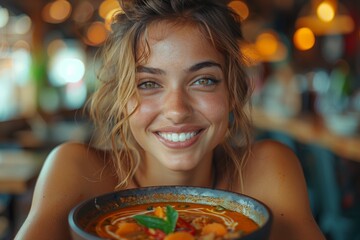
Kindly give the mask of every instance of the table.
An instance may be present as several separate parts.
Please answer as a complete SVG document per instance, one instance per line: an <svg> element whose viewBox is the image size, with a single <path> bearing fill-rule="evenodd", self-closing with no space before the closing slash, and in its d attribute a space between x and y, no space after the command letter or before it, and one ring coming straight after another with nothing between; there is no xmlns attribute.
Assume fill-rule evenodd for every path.
<svg viewBox="0 0 360 240"><path fill-rule="evenodd" d="M0 193L7 194L20 194L24 192L28 189L32 182L34 182L37 177L39 173L45 158L44 153L39 153L30 151L18 150L0 150Z"/></svg>
<svg viewBox="0 0 360 240"><path fill-rule="evenodd" d="M2 234L8 234L13 235L16 231L16 224L18 220L16 201L17 198L31 191L32 191L35 182L45 159L46 154L34 151L26 151L19 149L14 150L4 149L0 149L0 195L9 197L9 202L5 202L7 210L5 216L9 224L7 227L5 224L4 232L0 232L0 239Z"/></svg>
<svg viewBox="0 0 360 240"><path fill-rule="evenodd" d="M316 116L301 116L288 118L279 116L270 115L259 108L254 107L252 110L252 120L256 128L272 131L277 131L285 133L302 143L318 145L328 149L338 156L354 161L360 162L360 136L356 135L352 136L341 136L334 133L327 129L322 119Z"/></svg>

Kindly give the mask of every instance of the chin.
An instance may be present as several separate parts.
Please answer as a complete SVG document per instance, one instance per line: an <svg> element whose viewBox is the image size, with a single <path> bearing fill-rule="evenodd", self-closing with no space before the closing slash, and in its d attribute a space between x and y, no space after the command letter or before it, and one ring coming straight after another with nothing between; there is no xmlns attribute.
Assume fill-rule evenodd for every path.
<svg viewBox="0 0 360 240"><path fill-rule="evenodd" d="M196 168L197 166L194 161L189 161L188 159L186 160L167 160L165 164L163 165L168 169L174 171L190 171Z"/></svg>

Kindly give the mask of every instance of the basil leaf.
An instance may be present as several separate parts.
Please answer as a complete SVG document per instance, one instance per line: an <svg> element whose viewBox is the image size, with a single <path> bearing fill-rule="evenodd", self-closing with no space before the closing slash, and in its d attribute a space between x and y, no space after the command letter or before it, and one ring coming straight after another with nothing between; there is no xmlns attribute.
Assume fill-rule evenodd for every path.
<svg viewBox="0 0 360 240"><path fill-rule="evenodd" d="M166 205L166 220L163 219L155 216L145 215L137 215L133 217L137 222L144 226L148 228L158 229L161 230L167 234L174 232L178 218L178 212L172 207L168 205L167 207Z"/></svg>
<svg viewBox="0 0 360 240"><path fill-rule="evenodd" d="M170 233L169 230L170 229L168 221L166 221L163 219L158 217L146 215L137 215L133 217L137 222L144 226L148 228L159 229L163 231L167 234Z"/></svg>
<svg viewBox="0 0 360 240"><path fill-rule="evenodd" d="M169 230L169 232L173 232L175 229L178 217L178 212L172 207L168 205L167 207L166 205L166 213L167 219Z"/></svg>

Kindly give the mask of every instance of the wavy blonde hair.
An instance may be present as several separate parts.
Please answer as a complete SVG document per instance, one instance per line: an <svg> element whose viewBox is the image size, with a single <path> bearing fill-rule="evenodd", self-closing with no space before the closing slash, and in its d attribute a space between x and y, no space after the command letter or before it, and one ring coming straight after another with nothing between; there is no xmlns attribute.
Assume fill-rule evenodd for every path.
<svg viewBox="0 0 360 240"><path fill-rule="evenodd" d="M244 60L240 52L240 44L242 40L240 17L227 7L226 3L219 0L124 0L120 1L123 11L115 16L112 31L100 54L101 66L98 77L100 82L98 90L92 95L90 113L95 124L99 139L98 148L106 149L111 155L118 179L118 188L126 187L128 183L132 178L141 160L140 147L135 140L129 128L128 119L135 110L127 112L126 107L129 99L137 95L137 91L135 77L137 64L147 58L150 53L149 47L142 53L137 52L139 44L148 45L146 41L146 31L150 24L161 21L168 21L180 24L192 24L198 26L204 35L225 58L225 70L232 116L227 133L223 142L219 147L226 153L224 158L218 160L215 164L221 177L237 177L242 185L242 170L250 151L251 141L250 121L246 113L245 108L250 99L251 88L244 69ZM233 178L230 182L234 182Z"/></svg>

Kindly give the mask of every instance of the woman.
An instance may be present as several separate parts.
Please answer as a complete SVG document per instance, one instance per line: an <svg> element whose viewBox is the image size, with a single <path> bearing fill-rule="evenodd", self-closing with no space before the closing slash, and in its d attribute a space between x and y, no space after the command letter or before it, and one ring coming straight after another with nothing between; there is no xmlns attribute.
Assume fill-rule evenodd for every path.
<svg viewBox="0 0 360 240"><path fill-rule="evenodd" d="M242 39L238 16L228 9L225 3L215 0L135 0L121 2L125 13L117 15L111 34L101 56L103 63L99 78L102 83L92 99L91 114L97 127L98 137L97 147L67 142L55 149L48 157L36 185L32 206L28 217L18 234L17 239L70 239L66 216L72 207L83 200L115 190L156 185L188 185L230 190L245 194L261 200L270 207L274 215L274 221L270 239L324 239L311 215L304 178L297 157L286 146L270 141L251 143L250 126L245 110L252 90L244 72L243 60L239 50L239 45Z"/></svg>

